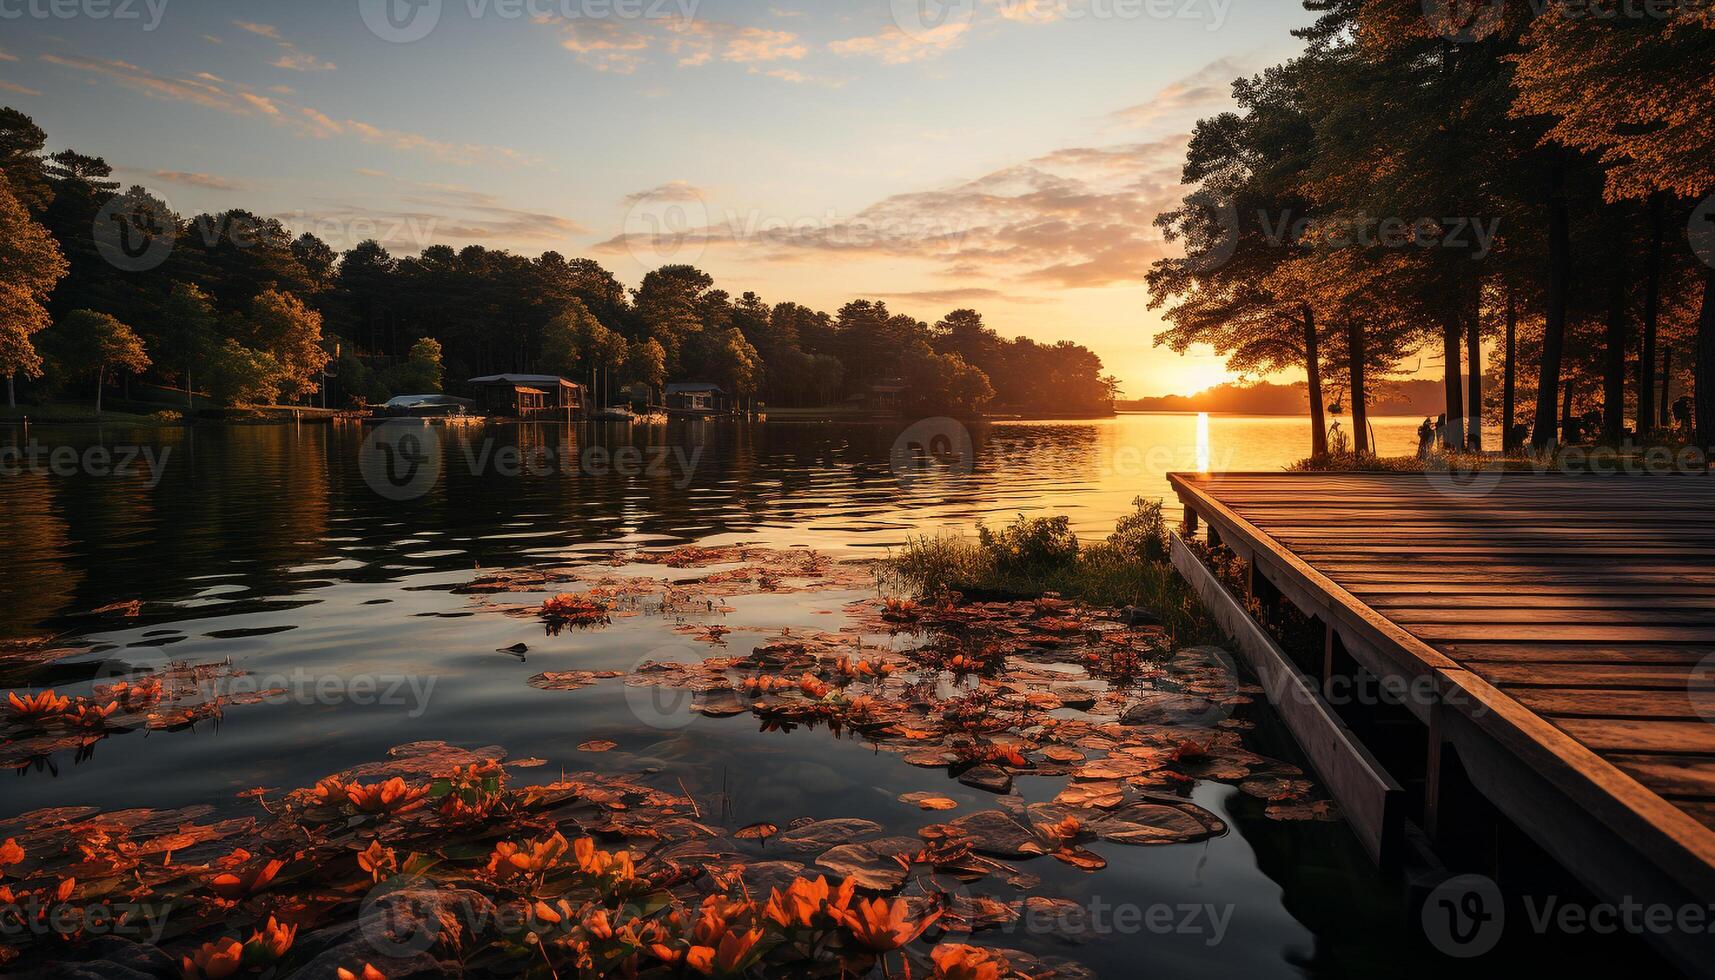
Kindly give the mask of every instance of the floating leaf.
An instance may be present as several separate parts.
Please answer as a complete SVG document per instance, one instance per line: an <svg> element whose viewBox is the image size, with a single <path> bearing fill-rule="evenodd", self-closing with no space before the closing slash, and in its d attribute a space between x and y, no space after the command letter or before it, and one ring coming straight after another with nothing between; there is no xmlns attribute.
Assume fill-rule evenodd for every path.
<svg viewBox="0 0 1715 980"><path fill-rule="evenodd" d="M779 828L776 824L765 822L759 822L743 827L733 833L734 838L742 840L756 840L765 841L779 833Z"/></svg>

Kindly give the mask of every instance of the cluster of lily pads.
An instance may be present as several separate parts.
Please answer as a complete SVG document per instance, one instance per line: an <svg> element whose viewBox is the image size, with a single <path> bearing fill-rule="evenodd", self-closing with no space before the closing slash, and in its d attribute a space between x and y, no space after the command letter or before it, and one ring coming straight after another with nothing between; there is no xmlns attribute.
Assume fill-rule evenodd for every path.
<svg viewBox="0 0 1715 980"><path fill-rule="evenodd" d="M1331 809L1297 767L1250 751L1236 709L1257 695L1216 648L1181 648L1145 618L1058 599L977 603L951 593L920 599L881 595L872 563L838 562L811 551L736 546L620 554L601 564L485 572L457 590L488 610L540 620L550 637L656 614L709 650L698 662L645 662L630 670L547 670L529 679L540 690L572 691L607 682L684 690L695 710L714 719L751 715L763 731L829 730L993 796L994 805L969 809L942 792L903 794L926 817L913 836L856 817L719 827L688 794L651 786L651 772L564 775L538 785L512 785L542 760L506 762L503 751L414 742L382 760L292 791L248 790L260 813L214 820L211 807L105 813L77 806L34 812L0 824L0 926L23 940L0 948L20 968L83 956L101 921L132 914L163 924L152 949L185 978L302 974L366 980L425 975L584 977L892 974L977 980L1088 975L1077 963L974 944L1031 913L1076 913L1023 865L1044 858L1092 874L1106 868L1108 847L1167 845L1225 834L1224 821L1189 798L1199 780L1229 781L1280 819L1331 819ZM0 743L20 764L133 727L171 728L218 715L228 664L172 664L156 675L93 687L88 697L19 692L0 708ZM726 625L740 597L790 592L840 594L844 625L829 631ZM500 602L502 594L544 595L537 605ZM606 753L615 743L589 741L580 750Z"/></svg>
<svg viewBox="0 0 1715 980"><path fill-rule="evenodd" d="M435 971L476 976L608 977L617 976L860 975L874 969L965 980L1084 975L1076 966L954 941L1008 910L1000 903L979 904L943 891L898 898L891 879L810 872L792 861L756 862L738 853L737 842L777 837L784 847L818 846L842 827L746 828L728 834L701 822L695 801L619 775L588 773L515 788L498 749L467 751L432 742L393 749L390 758L277 796L265 789L248 791L260 814L210 821L208 808L107 813L74 807L32 812L0 825L0 925L24 942L0 948L9 970L75 957L79 942L113 932L128 914L161 925L155 940L175 954L177 970L188 980L306 973L372 980ZM900 855L901 863L945 861L958 843L937 832ZM1043 827L1043 842L1062 841L1067 827Z"/></svg>

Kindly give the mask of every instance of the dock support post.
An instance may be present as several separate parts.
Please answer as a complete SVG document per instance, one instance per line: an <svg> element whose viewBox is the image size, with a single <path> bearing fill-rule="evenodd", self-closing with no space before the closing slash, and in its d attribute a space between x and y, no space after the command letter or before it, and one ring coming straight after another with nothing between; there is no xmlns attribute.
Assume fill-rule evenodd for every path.
<svg viewBox="0 0 1715 980"><path fill-rule="evenodd" d="M1186 505L1184 509L1184 523L1188 536L1194 537L1199 529L1199 518L1197 512L1190 505Z"/></svg>

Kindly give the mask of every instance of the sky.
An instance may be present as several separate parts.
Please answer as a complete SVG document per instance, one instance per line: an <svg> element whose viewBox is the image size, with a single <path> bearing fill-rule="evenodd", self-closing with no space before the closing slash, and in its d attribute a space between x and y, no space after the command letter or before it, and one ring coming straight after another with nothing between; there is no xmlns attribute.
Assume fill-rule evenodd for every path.
<svg viewBox="0 0 1715 980"><path fill-rule="evenodd" d="M1143 274L1165 248L1151 220L1184 194L1178 178L1192 124L1230 107L1230 81L1295 55L1300 46L1290 33L1310 16L1287 0L0 0L0 101L28 113L49 133L49 146L103 156L126 184L142 183L185 215L243 206L345 248L369 237L404 255L438 243L595 257L631 286L651 267L682 261L707 270L721 288L830 310L863 296L932 323L956 307L976 308L1001 334L1080 342L1096 351L1130 397L1198 391L1229 377L1207 350L1182 357L1152 344L1161 315L1149 309Z"/></svg>

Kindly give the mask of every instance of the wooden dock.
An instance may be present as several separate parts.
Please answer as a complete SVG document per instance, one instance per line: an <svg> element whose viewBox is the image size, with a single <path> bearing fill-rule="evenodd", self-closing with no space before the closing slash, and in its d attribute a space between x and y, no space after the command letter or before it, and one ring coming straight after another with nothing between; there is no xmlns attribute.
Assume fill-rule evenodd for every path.
<svg viewBox="0 0 1715 980"><path fill-rule="evenodd" d="M1455 758L1458 775L1602 900L1709 908L1715 898L1715 480L1691 476L1482 474L1469 483L1439 473L1170 474L1192 532L1200 527L1250 563L1258 586L1283 597L1326 628L1323 680L1350 660L1375 677L1415 683L1426 694L1405 704L1427 731L1422 812L1406 814L1433 838L1449 819L1446 779ZM1652 937L1679 966L1699 975L1715 971L1715 940L1706 932ZM1366 832L1384 839L1397 829L1378 823ZM1316 765L1339 770L1350 763L1324 758Z"/></svg>

